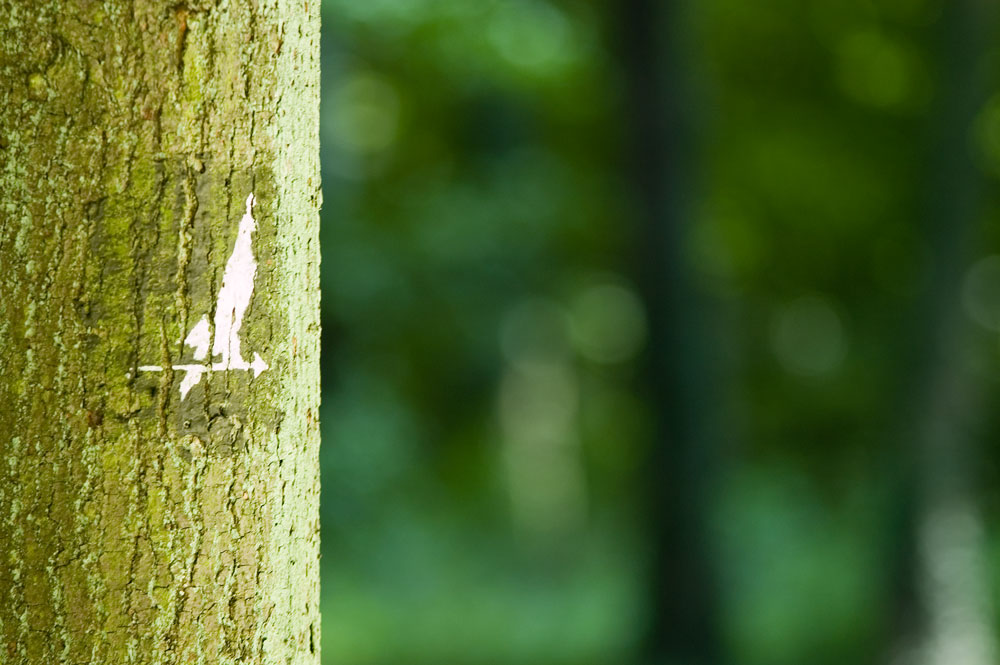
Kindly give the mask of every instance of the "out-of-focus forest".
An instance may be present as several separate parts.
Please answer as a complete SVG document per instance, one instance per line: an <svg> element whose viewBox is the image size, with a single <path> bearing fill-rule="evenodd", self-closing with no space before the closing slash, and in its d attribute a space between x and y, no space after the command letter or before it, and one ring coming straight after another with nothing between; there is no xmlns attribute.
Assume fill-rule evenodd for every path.
<svg viewBox="0 0 1000 665"><path fill-rule="evenodd" d="M853 663L987 665L998 662L1000 539L1000 47L996 2L978 0L323 0L323 599L323 663L340 665L772 665Z"/></svg>

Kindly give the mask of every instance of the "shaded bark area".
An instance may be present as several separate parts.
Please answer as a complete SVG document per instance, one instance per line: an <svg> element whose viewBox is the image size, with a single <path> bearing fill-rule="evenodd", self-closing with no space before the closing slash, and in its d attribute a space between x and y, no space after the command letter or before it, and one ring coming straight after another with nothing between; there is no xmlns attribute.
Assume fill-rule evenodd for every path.
<svg viewBox="0 0 1000 665"><path fill-rule="evenodd" d="M315 663L319 661L318 576L318 90L319 2L246 1L0 0L0 267L0 594L0 661L14 663ZM212 321L247 199L254 195L254 290L238 333L247 360L257 352L269 365L266 371L209 370L182 398L180 364L218 364L219 357L198 360L185 338L202 316Z"/></svg>
<svg viewBox="0 0 1000 665"><path fill-rule="evenodd" d="M646 382L656 419L655 437L646 462L644 509L651 541L649 609L641 646L641 662L703 664L721 662L717 584L709 542L709 508L717 453L707 414L712 386L704 306L690 280L683 249L688 208L691 203L691 126L684 112L682 68L675 39L682 15L680 3L651 0L628 0L617 5L618 48L625 81L628 163L636 206L638 278L650 322Z"/></svg>

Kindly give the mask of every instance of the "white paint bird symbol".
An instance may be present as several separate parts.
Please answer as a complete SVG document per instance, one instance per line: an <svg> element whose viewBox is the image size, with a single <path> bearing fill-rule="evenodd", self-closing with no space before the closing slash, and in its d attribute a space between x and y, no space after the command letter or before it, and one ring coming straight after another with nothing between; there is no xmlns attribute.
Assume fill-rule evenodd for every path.
<svg viewBox="0 0 1000 665"><path fill-rule="evenodd" d="M193 349L193 356L196 361L205 361L211 344L212 355L221 359L210 364L204 362L172 365L172 369L186 372L180 384L181 400L185 398L190 390L199 383L203 374L210 371L252 370L254 379L270 367L256 351L253 355L253 361L248 363L242 355L239 333L243 323L243 318L253 293L257 264L252 247L252 237L256 227L256 221L251 213L256 197L251 193L246 200L246 210L240 222L234 249L227 262L224 272L222 286L217 296L214 321L214 342L207 314L202 316L184 339L184 344ZM139 366L140 371L163 372L163 367L155 365Z"/></svg>

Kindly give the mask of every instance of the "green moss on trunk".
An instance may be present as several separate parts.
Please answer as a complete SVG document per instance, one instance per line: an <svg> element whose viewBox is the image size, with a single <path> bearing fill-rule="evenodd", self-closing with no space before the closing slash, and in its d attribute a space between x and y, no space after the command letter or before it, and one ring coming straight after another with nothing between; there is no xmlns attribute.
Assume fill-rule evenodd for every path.
<svg viewBox="0 0 1000 665"><path fill-rule="evenodd" d="M0 566L0 663L231 663L235 664L318 663L318 205L318 90L319 2L251 1L0 0L0 256ZM204 314L211 321L247 196L255 194L253 249L257 263L254 290L239 333L245 358L257 351L270 367L256 377L249 371L210 371L181 399L182 372L169 366L195 362L183 339ZM155 364L167 371L139 371Z"/></svg>

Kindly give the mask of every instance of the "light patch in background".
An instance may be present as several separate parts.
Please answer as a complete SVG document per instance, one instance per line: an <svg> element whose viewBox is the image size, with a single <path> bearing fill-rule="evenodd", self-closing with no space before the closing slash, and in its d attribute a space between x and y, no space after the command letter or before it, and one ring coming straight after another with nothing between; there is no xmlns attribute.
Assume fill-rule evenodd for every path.
<svg viewBox="0 0 1000 665"><path fill-rule="evenodd" d="M335 441L335 453L323 456L324 469L336 482L324 488L335 500L324 502L323 507L333 521L350 526L364 506L366 496L376 496L379 502L386 501L394 488L403 482L419 462L420 427L416 415L390 382L366 369L346 372L337 392L324 396L321 414L324 441Z"/></svg>
<svg viewBox="0 0 1000 665"><path fill-rule="evenodd" d="M842 40L837 51L837 75L840 86L846 94L861 104L887 110L904 110L919 106L926 100L927 94L922 64L909 46L875 30L860 30L849 34Z"/></svg>
<svg viewBox="0 0 1000 665"><path fill-rule="evenodd" d="M920 553L924 572L921 591L930 610L929 637L917 661L923 665L990 665L996 662L997 651L993 631L994 620L987 563L983 554L983 525L971 502L957 498L943 499L930 510L920 529Z"/></svg>
<svg viewBox="0 0 1000 665"><path fill-rule="evenodd" d="M510 309L503 318L500 330L500 341L501 349L507 361L513 364L529 364L550 363L557 360L563 361L568 354L569 346L567 335L568 322L566 314L562 307L552 301L540 298L531 298L522 301Z"/></svg>
<svg viewBox="0 0 1000 665"><path fill-rule="evenodd" d="M618 280L609 280L586 288L573 299L570 306L569 329L573 346L585 359L599 363L619 363L633 358L643 347L647 336L647 324L645 311L636 293Z"/></svg>
<svg viewBox="0 0 1000 665"><path fill-rule="evenodd" d="M974 146L980 153L980 158L994 177L1000 176L1000 95L994 95L983 108L976 119L974 127L975 137Z"/></svg>
<svg viewBox="0 0 1000 665"><path fill-rule="evenodd" d="M503 457L513 522L517 530L537 540L548 540L553 536L580 528L585 523L587 500L578 421L579 382L568 352L569 347L566 315L557 304L541 299L529 299L513 307L504 318L500 332L500 344L507 362L500 381L497 406L503 443Z"/></svg>
<svg viewBox="0 0 1000 665"><path fill-rule="evenodd" d="M382 152L393 146L399 133L400 110L399 97L395 89L386 79L369 72L355 72L345 76L343 82L330 93L325 104L326 121L325 125L326 139L339 149L361 156L372 155Z"/></svg>
<svg viewBox="0 0 1000 665"><path fill-rule="evenodd" d="M486 34L489 42L505 60L522 69L543 73L571 60L575 51L573 47L569 22L560 10L545 2L524 0L520 1L512 0L495 4L495 10L486 27Z"/></svg>
<svg viewBox="0 0 1000 665"><path fill-rule="evenodd" d="M846 356L847 346L844 324L834 308L827 299L819 296L806 296L794 300L779 308L772 317L770 336L772 350L782 367L793 374L816 377L826 376L838 370Z"/></svg>
<svg viewBox="0 0 1000 665"><path fill-rule="evenodd" d="M1000 331L1000 255L991 255L976 262L966 273L963 280L961 296L963 308L969 317L985 328L992 331Z"/></svg>
<svg viewBox="0 0 1000 665"><path fill-rule="evenodd" d="M348 19L364 23L374 24L380 27L402 23L414 24L427 15L433 2L428 0L365 0L361 2L354 0L323 0L324 10L341 20Z"/></svg>
<svg viewBox="0 0 1000 665"><path fill-rule="evenodd" d="M746 277L753 274L766 259L768 247L758 225L739 210L739 205L725 205L707 212L702 220L693 226L687 240L691 266L705 277L709 286L726 295L736 294L746 289Z"/></svg>
<svg viewBox="0 0 1000 665"><path fill-rule="evenodd" d="M720 617L727 644L733 645L735 654L752 654L740 662L757 665L812 662L808 654L826 653L829 645L876 621L881 611L882 554L884 524L878 512L880 488L885 481L873 475L855 476L849 495L830 502L814 479L797 468L780 464L772 467L748 465L727 475L714 498L716 541L727 563L720 571L720 587L725 609Z"/></svg>

